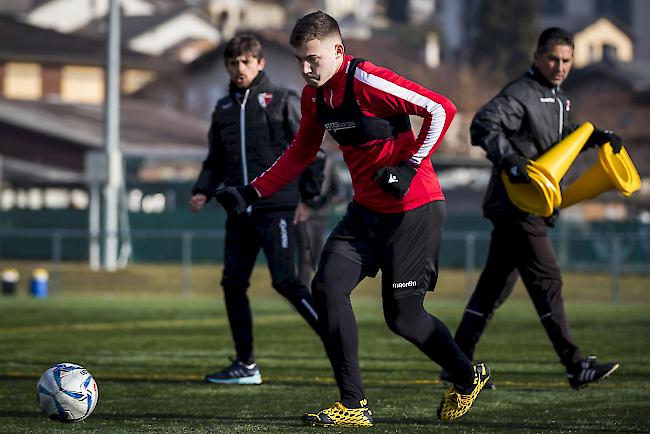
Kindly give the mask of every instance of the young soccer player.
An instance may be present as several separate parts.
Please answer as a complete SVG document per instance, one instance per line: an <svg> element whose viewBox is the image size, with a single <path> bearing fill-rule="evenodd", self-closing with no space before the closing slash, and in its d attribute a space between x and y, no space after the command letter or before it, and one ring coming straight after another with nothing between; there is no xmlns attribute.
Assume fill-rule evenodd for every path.
<svg viewBox="0 0 650 434"><path fill-rule="evenodd" d="M217 199L232 213L242 212L252 203L269 196L300 174L314 158L327 129L339 144L352 178L354 196L346 215L330 235L323 250L312 288L319 321L320 333L340 391L340 400L330 407L303 415L304 423L318 425L372 426L373 422L359 368L357 327L349 296L362 279L382 271L382 294L385 320L392 331L408 340L451 375L453 384L441 401L437 416L444 420L452 420L466 414L489 377L489 370L484 363L473 365L456 344L446 326L422 307L426 292L434 289L438 275L438 255L445 210L444 197L429 157L438 147L456 112L454 105L446 98L391 71L345 53L338 25L332 17L320 11L306 15L297 21L290 40L300 72L307 83L301 98L302 119L294 142L269 169L245 186L225 189L217 193ZM422 116L423 125L416 139L411 129L408 115Z"/></svg>

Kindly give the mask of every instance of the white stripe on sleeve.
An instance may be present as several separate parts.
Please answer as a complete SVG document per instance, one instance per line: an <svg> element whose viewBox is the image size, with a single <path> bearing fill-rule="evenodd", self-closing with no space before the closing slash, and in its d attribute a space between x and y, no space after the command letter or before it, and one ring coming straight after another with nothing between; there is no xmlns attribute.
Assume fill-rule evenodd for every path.
<svg viewBox="0 0 650 434"><path fill-rule="evenodd" d="M364 83L372 87L407 101L415 105L422 107L432 115L431 124L423 143L416 153L409 160L414 164L419 165L422 159L426 157L439 138L445 123L446 118L446 114L442 105L434 101L429 98L409 89L405 88L385 79L362 70L361 68L356 68L355 73L355 78Z"/></svg>

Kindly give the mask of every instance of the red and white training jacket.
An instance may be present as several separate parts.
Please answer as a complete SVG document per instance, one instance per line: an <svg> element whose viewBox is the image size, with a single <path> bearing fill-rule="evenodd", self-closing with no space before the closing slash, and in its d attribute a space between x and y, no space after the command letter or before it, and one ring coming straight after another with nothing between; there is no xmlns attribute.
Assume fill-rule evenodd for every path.
<svg viewBox="0 0 650 434"><path fill-rule="evenodd" d="M421 86L385 68L377 66L365 60L355 70L354 93L362 113L367 116L387 118L399 114L417 115L424 119L420 133L416 139L412 131L401 133L395 138L373 140L364 146L342 146L341 150L351 175L354 193L353 200L374 211L382 213L393 213L407 211L436 200L444 200L444 196L429 157L438 147L456 112L455 105L445 97ZM316 88L306 85L302 91L301 102L302 117L299 130L293 142L271 167L252 181L252 185L266 198L294 179L312 162L321 145L325 129L316 114ZM382 167L398 165L403 160L418 168L407 195L400 199L384 191L372 176ZM343 101L348 65L353 56L345 55L342 65L338 72L323 85L323 96L327 105L333 108L338 107Z"/></svg>

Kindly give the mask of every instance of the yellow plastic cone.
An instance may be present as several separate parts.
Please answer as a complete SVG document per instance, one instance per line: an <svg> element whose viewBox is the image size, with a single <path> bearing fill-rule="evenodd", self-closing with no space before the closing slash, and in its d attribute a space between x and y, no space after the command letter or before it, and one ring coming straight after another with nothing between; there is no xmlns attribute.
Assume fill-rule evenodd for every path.
<svg viewBox="0 0 650 434"><path fill-rule="evenodd" d="M590 122L585 122L576 130L547 151L535 161L535 166L541 170L557 184L564 176L580 152L586 142L594 130L594 126Z"/></svg>
<svg viewBox="0 0 650 434"><path fill-rule="evenodd" d="M591 167L562 192L562 208L566 208L584 200L592 198L612 189L617 189L625 196L629 196L641 188L641 178L624 146L618 154L614 154L610 144L606 143L599 150L599 161Z"/></svg>
<svg viewBox="0 0 650 434"><path fill-rule="evenodd" d="M528 213L545 217L550 216L555 208L559 207L562 201L562 194L558 183L566 173L595 128L591 123L586 122L573 132L551 148L535 161L531 161L527 168L528 175L531 179L531 184L512 184L504 171L500 175L509 198L515 206Z"/></svg>
<svg viewBox="0 0 650 434"><path fill-rule="evenodd" d="M531 179L531 183L520 183L512 184L509 180L505 172L501 172L501 178L503 182L509 198L516 207L531 214L547 217L551 215L554 209L561 202L560 191L545 176L540 174L529 166L529 175Z"/></svg>

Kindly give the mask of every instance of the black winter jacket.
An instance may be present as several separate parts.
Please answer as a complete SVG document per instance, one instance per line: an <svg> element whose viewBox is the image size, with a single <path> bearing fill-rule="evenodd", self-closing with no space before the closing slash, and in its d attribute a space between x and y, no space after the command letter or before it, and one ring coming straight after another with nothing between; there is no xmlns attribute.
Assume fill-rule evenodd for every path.
<svg viewBox="0 0 650 434"><path fill-rule="evenodd" d="M192 189L192 194L203 193L209 196L223 182L227 186L239 186L247 184L271 166L292 141L299 127L300 117L299 97L294 91L274 85L268 78L262 70L246 91L236 88L231 82L229 94L218 101L212 114L212 123L208 134L209 152L198 178ZM294 208L300 200L308 202L319 194L323 176L325 154L321 151L314 162L303 173L299 179L287 185L270 197L261 200L254 205L252 209L261 209Z"/></svg>
<svg viewBox="0 0 650 434"><path fill-rule="evenodd" d="M578 127L569 123L570 101L560 88L548 82L534 65L527 72L517 79L505 86L500 93L486 104L475 116L470 127L471 143L484 149L487 153L487 157L494 164L484 200L483 207L484 214L488 217L495 214L506 214L517 217L524 217L528 215L514 206L508 198L500 177L501 165L504 158L513 154L534 160Z"/></svg>

